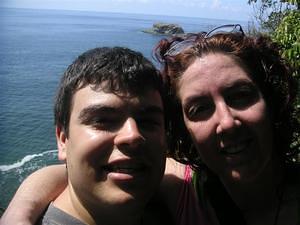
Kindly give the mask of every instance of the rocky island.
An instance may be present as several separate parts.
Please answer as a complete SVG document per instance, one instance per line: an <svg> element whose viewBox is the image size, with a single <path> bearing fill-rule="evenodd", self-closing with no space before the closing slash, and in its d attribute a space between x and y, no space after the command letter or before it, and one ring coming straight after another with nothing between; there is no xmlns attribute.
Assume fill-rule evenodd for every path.
<svg viewBox="0 0 300 225"><path fill-rule="evenodd" d="M152 28L145 30L143 30L143 32L160 35L177 35L184 34L184 31L182 27L176 24L166 23L155 23Z"/></svg>

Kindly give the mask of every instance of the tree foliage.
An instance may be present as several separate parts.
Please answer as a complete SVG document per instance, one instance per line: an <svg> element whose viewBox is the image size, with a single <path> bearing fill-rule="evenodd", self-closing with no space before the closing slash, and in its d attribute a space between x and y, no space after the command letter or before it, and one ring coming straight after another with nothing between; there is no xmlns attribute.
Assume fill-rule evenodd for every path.
<svg viewBox="0 0 300 225"><path fill-rule="evenodd" d="M282 54L285 59L296 69L294 74L295 76L299 76L300 63L300 12L298 11L295 10L287 12L286 11L285 15L272 35L274 41L278 42L282 47Z"/></svg>
<svg viewBox="0 0 300 225"><path fill-rule="evenodd" d="M299 10L300 2L300 0L248 0L248 4L252 5L253 7L254 12L254 16L263 31L272 32L274 32L277 27L278 27L282 20L285 16L285 13L294 10Z"/></svg>
<svg viewBox="0 0 300 225"><path fill-rule="evenodd" d="M276 42L281 46L281 52L283 57L293 68L293 73L291 74L294 78L298 80L298 84L299 90L300 88L300 0L248 0L248 4L252 4L254 11L255 15L254 16L260 26L262 32L268 32L272 39ZM291 148L300 153L300 131L298 130L294 132L294 139L291 144ZM300 124L300 90L298 91L298 95L297 100L294 106L294 116L296 122L297 120ZM300 154L298 154L298 161L300 158Z"/></svg>

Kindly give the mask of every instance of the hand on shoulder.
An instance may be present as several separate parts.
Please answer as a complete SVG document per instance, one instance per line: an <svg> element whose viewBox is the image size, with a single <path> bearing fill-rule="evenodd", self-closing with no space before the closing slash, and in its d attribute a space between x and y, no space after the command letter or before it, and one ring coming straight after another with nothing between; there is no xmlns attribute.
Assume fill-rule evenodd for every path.
<svg viewBox="0 0 300 225"><path fill-rule="evenodd" d="M172 177L177 178L183 181L185 172L186 167L187 166L177 161L172 158L167 158L166 161L165 176L174 176Z"/></svg>
<svg viewBox="0 0 300 225"><path fill-rule="evenodd" d="M175 215L177 207L177 203L180 191L184 182L184 177L186 165L182 164L171 158L167 158L166 161L166 166L164 176L161 183L159 191L159 195L161 199L165 202L171 213Z"/></svg>

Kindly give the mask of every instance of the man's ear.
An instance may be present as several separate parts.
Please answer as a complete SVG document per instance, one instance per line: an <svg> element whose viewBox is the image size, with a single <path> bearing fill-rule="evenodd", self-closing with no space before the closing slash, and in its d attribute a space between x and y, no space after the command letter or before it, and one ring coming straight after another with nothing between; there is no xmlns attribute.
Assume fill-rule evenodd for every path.
<svg viewBox="0 0 300 225"><path fill-rule="evenodd" d="M68 139L66 133L62 127L57 125L56 128L56 136L58 151L58 159L64 161L66 160L67 154L67 145Z"/></svg>

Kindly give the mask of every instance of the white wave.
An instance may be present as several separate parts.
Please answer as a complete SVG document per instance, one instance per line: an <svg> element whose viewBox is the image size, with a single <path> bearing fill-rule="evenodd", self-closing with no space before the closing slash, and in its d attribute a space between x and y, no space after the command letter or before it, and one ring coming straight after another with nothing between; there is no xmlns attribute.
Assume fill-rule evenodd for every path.
<svg viewBox="0 0 300 225"><path fill-rule="evenodd" d="M9 165L0 165L0 171L4 172L7 171L17 168L21 167L22 166L26 163L37 157L41 157L45 155L46 154L51 153L58 152L58 150L51 150L47 151L37 154L28 155L26 156L21 160Z"/></svg>

